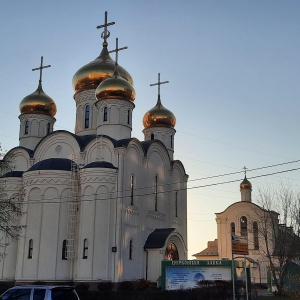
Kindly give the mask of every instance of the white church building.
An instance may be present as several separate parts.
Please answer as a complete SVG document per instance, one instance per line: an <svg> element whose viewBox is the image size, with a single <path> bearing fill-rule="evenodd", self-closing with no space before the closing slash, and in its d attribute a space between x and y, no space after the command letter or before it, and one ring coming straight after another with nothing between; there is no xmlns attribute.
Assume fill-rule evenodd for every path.
<svg viewBox="0 0 300 300"><path fill-rule="evenodd" d="M12 197L21 192L24 212L19 221L24 227L18 240L9 243L0 262L0 281L30 283L37 281L54 282L87 282L95 283L104 281L117 282L144 278L155 282L161 274L161 261L171 259L187 259L187 194L186 190L188 177L182 163L174 158L176 117L162 105L160 97L160 76L158 82L158 100L153 102L154 107L144 114L144 141L131 137L133 112L135 105L146 105L136 100L133 80L128 72L117 63L118 45L116 49L116 62L109 55L107 39L109 35L107 18L105 18L103 37L103 49L97 58L79 69L73 77L74 97L76 108L75 133L64 130L54 130L56 109L55 101L42 90L42 76L43 62L39 68L40 78L37 90L20 101L20 117L19 146L10 150L4 158L13 157L13 170L2 175L0 183L5 189L5 197Z"/></svg>
<svg viewBox="0 0 300 300"><path fill-rule="evenodd" d="M242 278L244 256L239 254L232 254L232 236L235 235L245 238L248 242L248 255L246 255L246 266L250 269L251 279L252 283L266 284L268 280L269 261L267 257L266 247L268 246L271 253L273 253L275 248L273 234L274 224L278 224L278 212L266 210L264 208L252 202L252 185L245 175L244 179L240 184L241 199L237 202L233 203L222 212L216 213L217 233L217 238L213 241L208 241L207 248L193 255L197 260L231 260L232 256L236 262L237 272L238 277ZM265 242L266 232L268 232L269 239L267 243Z"/></svg>

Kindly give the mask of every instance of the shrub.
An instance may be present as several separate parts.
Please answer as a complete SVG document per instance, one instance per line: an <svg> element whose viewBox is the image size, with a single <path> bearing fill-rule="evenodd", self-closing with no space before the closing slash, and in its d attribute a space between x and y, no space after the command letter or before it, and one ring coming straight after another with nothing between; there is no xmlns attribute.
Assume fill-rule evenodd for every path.
<svg viewBox="0 0 300 300"><path fill-rule="evenodd" d="M144 279L140 279L133 282L133 289L137 291L154 290L155 288L155 283L152 282L148 280Z"/></svg>
<svg viewBox="0 0 300 300"><path fill-rule="evenodd" d="M97 289L100 291L111 291L113 288L114 284L111 282L100 282L99 284L98 282Z"/></svg>

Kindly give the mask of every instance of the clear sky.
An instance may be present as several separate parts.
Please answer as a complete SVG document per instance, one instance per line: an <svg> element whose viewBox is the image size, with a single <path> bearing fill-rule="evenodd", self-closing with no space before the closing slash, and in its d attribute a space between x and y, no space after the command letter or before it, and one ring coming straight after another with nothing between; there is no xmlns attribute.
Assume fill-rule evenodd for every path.
<svg viewBox="0 0 300 300"><path fill-rule="evenodd" d="M177 119L174 158L182 161L189 176L188 193L188 239L189 256L204 249L208 240L217 238L217 233L214 213L222 211L232 203L240 200L239 184L243 178L243 173L204 180L204 177L242 171L243 166L249 167L248 178L284 170L300 168L300 163L287 164L281 167L251 171L251 169L300 159L299 123L300 69L300 0L253 0L249 1L233 0L167 0L163 1L119 0L87 0L83 1L51 0L21 0L7 1L1 0L0 15L0 85L1 95L0 122L0 142L6 150L18 145L19 121L19 104L24 97L34 91L38 84L39 74L30 70L40 65L40 57L44 55L44 64L53 66L43 72L43 87L45 92L55 100L58 110L55 129L65 129L73 132L75 121L75 103L73 99L72 77L78 69L98 56L102 48L101 31L95 27L104 22L104 12L108 10L108 21L117 23L110 27L111 36L108 41L110 50L115 47L115 38L119 37L119 47L128 46L128 50L119 53L119 62L131 75L135 83L136 95L132 136L143 141L142 122L143 115L156 104L157 89L148 85L157 81L157 73L161 72L161 80L171 82L161 87L161 97L163 105L174 113ZM281 183L297 190L300 184L300 170L252 179L254 202L259 188L266 187L275 188ZM234 183L211 186L203 186L237 179Z"/></svg>

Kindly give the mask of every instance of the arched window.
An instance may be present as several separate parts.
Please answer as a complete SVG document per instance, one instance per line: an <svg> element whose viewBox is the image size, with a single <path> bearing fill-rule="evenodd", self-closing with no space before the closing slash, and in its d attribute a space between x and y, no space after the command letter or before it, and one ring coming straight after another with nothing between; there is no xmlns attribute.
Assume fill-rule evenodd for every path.
<svg viewBox="0 0 300 300"><path fill-rule="evenodd" d="M178 191L175 191L175 217L178 217Z"/></svg>
<svg viewBox="0 0 300 300"><path fill-rule="evenodd" d="M173 135L171 135L171 148L173 148Z"/></svg>
<svg viewBox="0 0 300 300"><path fill-rule="evenodd" d="M105 106L103 116L103 120L104 122L108 120L108 108L106 107Z"/></svg>
<svg viewBox="0 0 300 300"><path fill-rule="evenodd" d="M130 125L131 114L129 109L128 111L127 114L128 112L127 117L127 124Z"/></svg>
<svg viewBox="0 0 300 300"><path fill-rule="evenodd" d="M88 104L85 108L85 128L89 128L90 118L90 107Z"/></svg>
<svg viewBox="0 0 300 300"><path fill-rule="evenodd" d="M31 239L29 240L28 253L28 259L32 259L33 255L33 239Z"/></svg>
<svg viewBox="0 0 300 300"><path fill-rule="evenodd" d="M47 134L49 134L51 129L51 124L49 122L47 125Z"/></svg>
<svg viewBox="0 0 300 300"><path fill-rule="evenodd" d="M151 136L151 140L154 140L154 134L152 132Z"/></svg>
<svg viewBox="0 0 300 300"><path fill-rule="evenodd" d="M65 240L63 240L62 249L62 260L67 260L67 241Z"/></svg>
<svg viewBox="0 0 300 300"><path fill-rule="evenodd" d="M25 129L24 134L28 134L29 132L29 122L27 119L25 122Z"/></svg>
<svg viewBox="0 0 300 300"><path fill-rule="evenodd" d="M240 220L240 224L241 236L246 237L247 237L247 231L248 233L247 224L247 218L244 216L242 216Z"/></svg>
<svg viewBox="0 0 300 300"><path fill-rule="evenodd" d="M232 235L235 235L235 224L236 223L232 222L230 224L230 230Z"/></svg>
<svg viewBox="0 0 300 300"><path fill-rule="evenodd" d="M84 239L83 244L83 259L87 259L88 255L88 239Z"/></svg>
<svg viewBox="0 0 300 300"><path fill-rule="evenodd" d="M254 249L257 250L259 249L259 245L258 230L258 224L257 222L253 222L253 237L254 245Z"/></svg>
<svg viewBox="0 0 300 300"><path fill-rule="evenodd" d="M134 188L134 175L131 175L130 182L131 199L131 205L133 205Z"/></svg>
<svg viewBox="0 0 300 300"><path fill-rule="evenodd" d="M168 244L166 249L165 252L165 258L163 259L168 260L179 260L179 257L177 248L175 244L171 242L171 243Z"/></svg>
<svg viewBox="0 0 300 300"><path fill-rule="evenodd" d="M157 211L158 205L158 194L157 196L158 192L158 185L157 187L158 181L158 177L157 175L155 176L154 189L155 207L155 211Z"/></svg>
<svg viewBox="0 0 300 300"><path fill-rule="evenodd" d="M129 260L132 260L133 248L133 240L131 239L129 243Z"/></svg>

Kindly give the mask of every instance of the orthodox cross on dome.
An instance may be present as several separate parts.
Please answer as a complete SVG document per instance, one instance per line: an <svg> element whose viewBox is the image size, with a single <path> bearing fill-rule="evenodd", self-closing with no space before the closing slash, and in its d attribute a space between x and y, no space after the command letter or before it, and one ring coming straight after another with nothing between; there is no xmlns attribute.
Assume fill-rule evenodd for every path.
<svg viewBox="0 0 300 300"><path fill-rule="evenodd" d="M113 25L116 23L114 22L107 23L107 10L105 13L105 20L103 25L100 25L96 27L97 29L104 28L104 30L101 35L101 38L105 40L103 41L106 42L106 39L110 36L110 32L107 29L108 26Z"/></svg>
<svg viewBox="0 0 300 300"><path fill-rule="evenodd" d="M160 101L160 85L165 84L170 82L168 81L161 82L160 79L160 73L158 73L158 82L156 83L150 84L150 86L156 86L157 84L158 88L158 98Z"/></svg>
<svg viewBox="0 0 300 300"><path fill-rule="evenodd" d="M51 67L51 65L43 66L43 56L41 56L41 63L40 67L36 68L33 68L32 71L40 70L40 77L39 81L41 84L42 80L42 70L45 68Z"/></svg>
<svg viewBox="0 0 300 300"><path fill-rule="evenodd" d="M118 48L118 38L116 38L116 49L109 51L109 53L117 52L116 53L116 57L115 62L117 66L118 64L118 52L129 48L127 46L120 48Z"/></svg>
<svg viewBox="0 0 300 300"><path fill-rule="evenodd" d="M248 168L245 166L243 168L245 176L246 178L246 173Z"/></svg>

